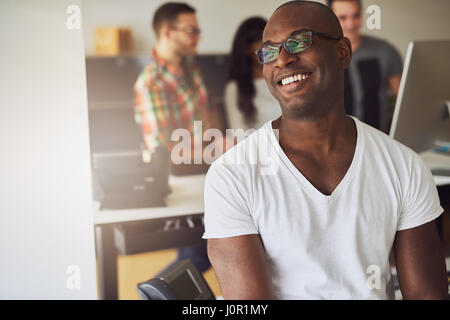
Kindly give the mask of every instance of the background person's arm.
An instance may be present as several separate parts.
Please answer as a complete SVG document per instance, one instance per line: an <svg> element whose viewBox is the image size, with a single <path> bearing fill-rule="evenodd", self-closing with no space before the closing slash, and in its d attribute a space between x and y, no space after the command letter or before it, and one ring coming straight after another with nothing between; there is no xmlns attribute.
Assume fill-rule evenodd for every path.
<svg viewBox="0 0 450 320"><path fill-rule="evenodd" d="M388 80L390 88L391 91L395 98L399 97L398 96L400 83L401 81L401 74L397 75L396 75L389 78Z"/></svg>
<svg viewBox="0 0 450 320"><path fill-rule="evenodd" d="M274 299L271 277L266 259L263 246L261 241L259 235L255 234L224 238L218 238L208 239L208 255L219 282L224 299L249 300L262 299L260 300Z"/></svg>
<svg viewBox="0 0 450 320"><path fill-rule="evenodd" d="M397 98L403 70L403 63L402 58L399 52L390 44L386 44L385 50L386 56L386 62L387 64L386 69L389 88L394 97Z"/></svg>
<svg viewBox="0 0 450 320"><path fill-rule="evenodd" d="M448 299L448 282L444 256L442 246L436 229L435 220L423 225L414 228L398 231L394 243L394 248L397 271L401 292L404 299Z"/></svg>

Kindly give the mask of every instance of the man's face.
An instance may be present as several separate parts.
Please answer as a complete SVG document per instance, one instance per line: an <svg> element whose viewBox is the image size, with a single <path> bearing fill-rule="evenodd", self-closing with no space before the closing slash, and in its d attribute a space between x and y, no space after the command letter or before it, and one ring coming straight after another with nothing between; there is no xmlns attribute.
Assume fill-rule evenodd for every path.
<svg viewBox="0 0 450 320"><path fill-rule="evenodd" d="M196 54L197 50L197 46L200 38L198 22L197 23L196 15L192 13L181 13L178 17L176 22L170 30L169 38L175 51L177 55L182 56L191 56Z"/></svg>
<svg viewBox="0 0 450 320"><path fill-rule="evenodd" d="M361 35L361 9L357 1L343 1L334 1L331 7L333 11L339 19L344 35L349 38L352 39Z"/></svg>
<svg viewBox="0 0 450 320"><path fill-rule="evenodd" d="M335 49L336 40L329 39L313 35L311 47L297 54L290 54L282 47L278 60L263 65L263 73L270 91L279 102L285 117L300 118L316 118L327 113L335 103L340 89L343 89L343 80L342 71ZM305 7L287 6L279 9L272 15L264 31L263 38L263 43L269 42L276 43L282 42L294 31L304 29L323 32L338 36L337 31L323 23L315 8ZM306 79L283 85L282 80L300 74L308 74Z"/></svg>

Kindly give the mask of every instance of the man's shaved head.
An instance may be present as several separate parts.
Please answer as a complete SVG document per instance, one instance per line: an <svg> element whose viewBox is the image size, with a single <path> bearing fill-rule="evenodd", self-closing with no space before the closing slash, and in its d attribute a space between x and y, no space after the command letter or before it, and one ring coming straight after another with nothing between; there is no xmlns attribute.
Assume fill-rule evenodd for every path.
<svg viewBox="0 0 450 320"><path fill-rule="evenodd" d="M291 6L300 9L303 7L309 11L321 24L323 29L319 31L330 33L342 38L343 32L340 23L338 19L331 9L327 6L323 4L317 2L300 0L295 0L283 4L276 9L273 14L275 14L278 10L282 8Z"/></svg>
<svg viewBox="0 0 450 320"><path fill-rule="evenodd" d="M290 118L316 119L323 116L332 110L343 106L344 78L344 71L351 59L351 45L349 39L343 37L342 29L338 19L329 7L320 3L309 1L290 1L277 8L270 18L264 30L263 37L263 43L267 45L283 43L292 34L301 30L308 30L313 32L310 47L297 53L291 54L282 46L275 61L263 65L263 73L269 89L273 95L280 103L284 116ZM327 34L333 37L322 36ZM301 75L301 81L298 80Z"/></svg>

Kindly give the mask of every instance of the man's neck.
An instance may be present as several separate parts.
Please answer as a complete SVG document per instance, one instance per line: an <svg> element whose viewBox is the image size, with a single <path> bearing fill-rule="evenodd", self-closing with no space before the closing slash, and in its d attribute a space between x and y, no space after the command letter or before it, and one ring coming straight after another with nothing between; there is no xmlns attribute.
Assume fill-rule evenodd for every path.
<svg viewBox="0 0 450 320"><path fill-rule="evenodd" d="M352 50L354 52L359 48L362 42L362 36L360 33L360 35L350 38Z"/></svg>
<svg viewBox="0 0 450 320"><path fill-rule="evenodd" d="M171 49L168 45L168 44L163 41L160 41L156 44L155 49L157 56L168 62L170 64L176 67L180 67L181 66L182 56L179 55Z"/></svg>
<svg viewBox="0 0 450 320"><path fill-rule="evenodd" d="M305 153L311 153L325 155L335 151L339 146L341 139L351 139L354 135L353 125L349 125L353 120L342 112L335 112L331 112L320 118L314 121L302 119L291 119L284 117L277 119L274 123L274 128L280 129L279 142L283 149L293 152Z"/></svg>

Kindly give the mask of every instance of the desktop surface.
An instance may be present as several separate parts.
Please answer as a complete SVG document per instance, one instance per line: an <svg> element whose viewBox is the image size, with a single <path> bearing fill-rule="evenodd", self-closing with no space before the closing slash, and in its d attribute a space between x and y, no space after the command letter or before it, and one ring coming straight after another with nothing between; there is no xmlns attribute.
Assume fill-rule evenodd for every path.
<svg viewBox="0 0 450 320"><path fill-rule="evenodd" d="M169 176L169 182L172 192L166 199L167 207L140 208L134 209L106 210L100 210L99 202L94 202L93 206L94 224L96 225L107 224L154 219L196 214L201 214L204 212L203 193L204 184L206 175L201 174L197 175L175 176Z"/></svg>

